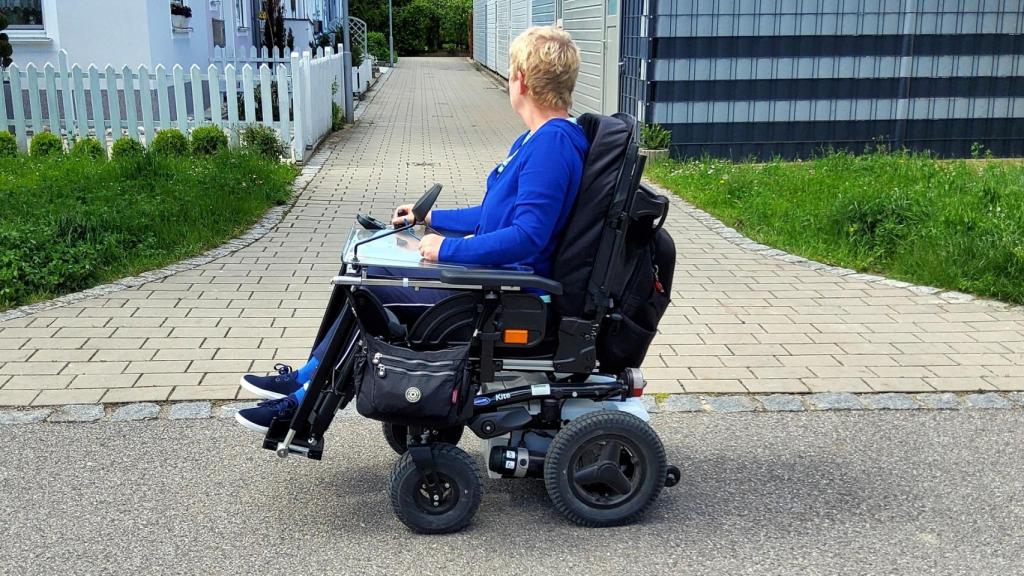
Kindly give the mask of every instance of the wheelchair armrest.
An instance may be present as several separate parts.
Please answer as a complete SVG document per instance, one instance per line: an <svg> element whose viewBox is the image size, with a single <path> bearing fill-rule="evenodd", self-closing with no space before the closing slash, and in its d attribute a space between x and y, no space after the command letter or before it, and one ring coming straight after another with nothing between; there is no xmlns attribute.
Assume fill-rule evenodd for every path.
<svg viewBox="0 0 1024 576"><path fill-rule="evenodd" d="M538 289L554 295L562 295L562 286L559 282L533 274L512 271L490 270L443 270L440 276L440 281L445 284L462 285L477 285L485 287L496 287L507 286Z"/></svg>

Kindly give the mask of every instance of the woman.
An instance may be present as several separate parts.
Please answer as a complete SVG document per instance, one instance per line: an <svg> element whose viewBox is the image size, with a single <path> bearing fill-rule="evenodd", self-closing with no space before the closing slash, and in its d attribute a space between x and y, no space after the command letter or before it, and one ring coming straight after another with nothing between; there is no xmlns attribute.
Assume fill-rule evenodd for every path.
<svg viewBox="0 0 1024 576"><path fill-rule="evenodd" d="M444 237L430 233L420 240L420 252L424 260L494 266L518 264L531 267L537 275L550 275L552 256L576 197L588 144L584 135L568 113L580 63L579 50L566 32L552 27L532 27L513 40L509 50L509 101L528 129L512 143L508 156L488 175L484 201L478 206L460 209L432 211L425 220L433 228L457 233L466 237ZM264 434L274 418L289 418L304 396L305 386L312 376L337 328L337 322L303 367L293 371L290 367L278 365L279 374L263 377L248 374L241 379L244 388L270 400L237 413L236 419L246 427ZM437 302L447 292L372 287L380 302L394 310L409 307L399 316L408 318L412 311ZM412 204L396 207L392 222L399 226L410 216Z"/></svg>

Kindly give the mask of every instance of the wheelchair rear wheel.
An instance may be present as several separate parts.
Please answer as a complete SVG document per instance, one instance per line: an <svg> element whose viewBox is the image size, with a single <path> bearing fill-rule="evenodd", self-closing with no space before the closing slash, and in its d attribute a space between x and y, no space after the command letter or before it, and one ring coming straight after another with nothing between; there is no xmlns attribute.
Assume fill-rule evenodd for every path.
<svg viewBox="0 0 1024 576"><path fill-rule="evenodd" d="M474 461L466 452L451 444L432 444L430 448L436 471L430 478L418 469L410 453L404 454L394 467L390 481L389 494L394 511L399 520L416 533L435 534L456 532L469 524L478 509L482 495L482 483Z"/></svg>
<svg viewBox="0 0 1024 576"><path fill-rule="evenodd" d="M389 446L399 455L405 454L407 450L408 434L406 426L384 422L382 425L383 434ZM455 445L460 441L464 431L464 426L458 426L452 428L430 431L430 440L433 442L440 442Z"/></svg>
<svg viewBox="0 0 1024 576"><path fill-rule="evenodd" d="M544 467L545 486L555 508L576 524L591 527L616 526L636 521L654 503L666 481L667 468L666 455L661 440L649 425L632 414L608 409L585 414L568 423L557 433L548 450Z"/></svg>

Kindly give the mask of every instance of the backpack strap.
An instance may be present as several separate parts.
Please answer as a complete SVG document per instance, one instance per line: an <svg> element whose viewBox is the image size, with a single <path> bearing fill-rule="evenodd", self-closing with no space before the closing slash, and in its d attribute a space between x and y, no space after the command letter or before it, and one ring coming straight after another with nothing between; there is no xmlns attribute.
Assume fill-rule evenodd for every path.
<svg viewBox="0 0 1024 576"><path fill-rule="evenodd" d="M588 288L584 311L585 317L600 320L608 309L613 306L611 290L609 283L614 272L614 264L619 261L624 246L628 223L625 207L636 189L634 183L642 173L646 158L638 155L638 147L631 137L622 166L618 175L615 191L605 221L605 231L602 235L595 258Z"/></svg>

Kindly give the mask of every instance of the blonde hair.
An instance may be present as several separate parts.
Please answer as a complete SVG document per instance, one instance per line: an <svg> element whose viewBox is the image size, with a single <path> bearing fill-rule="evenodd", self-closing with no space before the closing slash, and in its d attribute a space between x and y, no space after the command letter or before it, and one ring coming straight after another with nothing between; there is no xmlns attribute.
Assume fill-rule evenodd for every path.
<svg viewBox="0 0 1024 576"><path fill-rule="evenodd" d="M514 39L509 48L509 80L518 74L521 79L525 75L529 94L539 105L549 108L568 109L572 103L572 93L574 89L580 65L580 55L578 47L567 32L551 26L535 26L527 29Z"/></svg>

